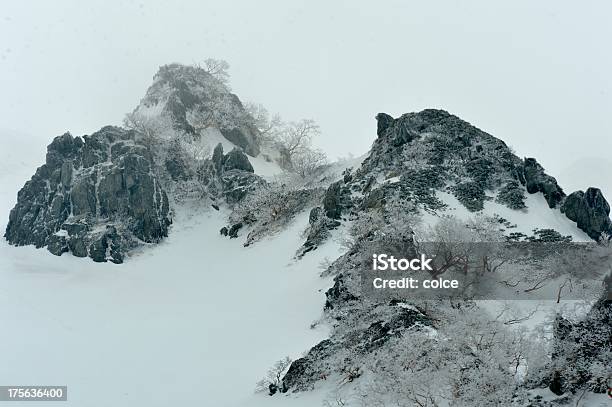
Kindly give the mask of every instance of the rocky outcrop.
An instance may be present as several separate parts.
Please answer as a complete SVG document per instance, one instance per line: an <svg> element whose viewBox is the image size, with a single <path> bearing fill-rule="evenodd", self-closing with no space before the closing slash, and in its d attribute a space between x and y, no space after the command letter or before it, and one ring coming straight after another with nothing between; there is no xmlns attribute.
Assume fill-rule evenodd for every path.
<svg viewBox="0 0 612 407"><path fill-rule="evenodd" d="M568 218L577 223L577 226L591 237L596 240L600 238L602 232L612 234L612 222L609 217L610 211L610 206L599 189L590 187L585 192L581 191L574 192L567 197L560 209Z"/></svg>
<svg viewBox="0 0 612 407"><path fill-rule="evenodd" d="M377 123L377 136L379 137L383 136L389 127L390 127L394 120L393 117L385 113L378 113L376 117Z"/></svg>
<svg viewBox="0 0 612 407"><path fill-rule="evenodd" d="M307 355L292 362L282 381L281 391L286 392L290 389L294 391L305 391L310 389L316 381L323 379L326 375L326 370L321 368L321 362L324 361L333 354L338 346L328 339L322 341L311 349Z"/></svg>
<svg viewBox="0 0 612 407"><path fill-rule="evenodd" d="M169 64L161 67L154 77L154 82L134 112L148 116L151 111L169 117L175 129L190 134L194 135L198 132L199 121L205 120L207 124L216 127L225 138L239 147L250 156L257 156L260 151L259 132L255 126L251 124L250 117L238 97L230 92L226 85L202 68L177 64Z"/></svg>
<svg viewBox="0 0 612 407"><path fill-rule="evenodd" d="M96 261L111 261L121 264L127 250L141 242L157 242L166 236L171 222L168 199L152 170L152 161L148 150L136 141L134 132L108 126L90 136L74 137L68 133L55 138L48 148L45 164L38 168L35 174L18 193L18 201L10 214L5 236L11 244L45 246L57 256L68 251L79 257L89 256Z"/></svg>
<svg viewBox="0 0 612 407"><path fill-rule="evenodd" d="M318 245L325 241L330 235L330 230L337 228L341 223L334 219L327 217L324 213L323 208L319 207L314 207L309 214L309 226L307 230L307 235L306 240L300 249L296 252L296 257L299 258L303 257L306 253L317 249Z"/></svg>
<svg viewBox="0 0 612 407"><path fill-rule="evenodd" d="M326 217L333 219L339 219L344 210L351 206L350 199L350 190L345 187L343 179L330 185L327 190L323 199L323 207Z"/></svg>
<svg viewBox="0 0 612 407"><path fill-rule="evenodd" d="M245 154L241 150L234 148L228 153L223 158L221 166L223 171L238 170L247 172L254 173L254 170L250 162Z"/></svg>
<svg viewBox="0 0 612 407"><path fill-rule="evenodd" d="M212 158L205 160L198 171L198 180L207 188L209 195L223 197L230 204L234 204L242 200L246 195L257 187L265 182L262 178L255 174L252 166L248 158L240 149L235 148L225 155L221 142L214 148Z"/></svg>
<svg viewBox="0 0 612 407"><path fill-rule="evenodd" d="M542 166L537 162L535 158L525 158L523 168L525 183L528 192L532 194L538 192L542 192L550 208L556 208L557 206L565 196L565 194L554 177L546 174Z"/></svg>

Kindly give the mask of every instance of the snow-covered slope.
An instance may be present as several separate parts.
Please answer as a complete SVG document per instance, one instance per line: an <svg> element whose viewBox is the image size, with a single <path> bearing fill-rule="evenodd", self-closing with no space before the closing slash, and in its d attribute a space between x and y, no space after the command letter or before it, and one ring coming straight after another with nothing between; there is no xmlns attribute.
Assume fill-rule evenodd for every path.
<svg viewBox="0 0 612 407"><path fill-rule="evenodd" d="M318 256L293 264L289 255L299 243L299 233L308 220L302 215L287 231L246 251L239 242L224 239L217 234L222 222L215 212L178 218L170 238L154 250L145 249L121 267L111 267L66 255L58 257L32 247L14 248L0 242L0 318L3 328L0 351L4 356L3 364L11 369L0 369L0 382L8 383L68 384L70 406L154 406L183 405L252 406L260 396L253 396L254 386L273 362L287 355L294 358L326 336L326 328L309 329L310 324L320 317L325 291L331 281L319 278L318 262L325 256L337 256L337 248L332 244L320 249Z"/></svg>
<svg viewBox="0 0 612 407"><path fill-rule="evenodd" d="M253 392L255 385L274 361L288 355L294 359L328 334L325 326L310 329L310 324L319 318L329 280L320 278L319 262L325 257L335 258L339 254L337 244L331 242L310 258L295 264L290 258L301 241L300 233L307 224L307 214L302 214L284 233L245 250L240 241L223 239L217 232L225 220L217 211L189 211L178 213L169 239L156 247L144 248L119 267L96 263L67 254L59 257L33 247L13 247L0 239L0 323L3 328L0 337L0 353L4 357L0 371L0 382L7 384L68 384L68 406L80 407L198 405L234 406L281 405L311 406L321 404L318 394L273 398ZM13 154L4 148L1 153L0 194L1 227L5 227L8 213L22 184L33 172L44 145Z"/></svg>
<svg viewBox="0 0 612 407"><path fill-rule="evenodd" d="M527 195L525 200L526 208L521 210L514 210L493 200L485 201L483 210L477 214L507 220L512 227L505 229L507 233L518 232L528 235L533 234L533 229L554 229L564 236L571 236L574 242L591 242L589 236L581 230L577 228L575 223L570 220L557 209L550 209L542 193ZM452 194L438 190L435 195L448 206L433 213L425 211L423 213L423 222L426 226L435 224L440 216L454 216L465 221L478 215L466 209Z"/></svg>

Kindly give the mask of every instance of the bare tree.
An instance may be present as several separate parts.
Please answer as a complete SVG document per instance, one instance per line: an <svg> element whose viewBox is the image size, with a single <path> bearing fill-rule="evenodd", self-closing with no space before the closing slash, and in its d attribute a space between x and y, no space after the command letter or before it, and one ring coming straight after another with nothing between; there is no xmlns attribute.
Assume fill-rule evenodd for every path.
<svg viewBox="0 0 612 407"><path fill-rule="evenodd" d="M204 65L202 68L226 86L229 80L229 75L228 71L230 66L227 61L218 59L209 58L204 61Z"/></svg>
<svg viewBox="0 0 612 407"><path fill-rule="evenodd" d="M281 153L285 155L288 162L288 168L293 172L297 173L300 177L305 178L314 173L315 170L325 164L327 160L325 153L318 149L312 148L312 137L320 134L320 128L313 120L307 119L300 120L302 121L285 123L282 127L278 137L278 143Z"/></svg>
<svg viewBox="0 0 612 407"><path fill-rule="evenodd" d="M290 122L285 124L280 135L280 141L290 156L291 157L311 147L313 135L320 135L320 129L314 120L308 119L304 119L297 122Z"/></svg>
<svg viewBox="0 0 612 407"><path fill-rule="evenodd" d="M268 371L265 377L256 384L256 392L269 391L269 395L273 395L280 389L282 380L282 375L290 365L292 361L290 357L285 357L274 364Z"/></svg>
<svg viewBox="0 0 612 407"><path fill-rule="evenodd" d="M279 134L283 125L280 115L276 114L271 115L263 105L250 102L247 102L244 106L250 116L252 121L252 125L258 129L262 138L262 141L270 145L278 142Z"/></svg>
<svg viewBox="0 0 612 407"><path fill-rule="evenodd" d="M142 138L147 142L154 142L165 135L169 134L168 132L172 131L172 122L170 118L165 115L159 115L151 116L143 114L137 111L126 114L123 122L124 126L137 132L141 138Z"/></svg>
<svg viewBox="0 0 612 407"><path fill-rule="evenodd" d="M305 178L315 172L319 168L327 163L327 157L323 150L306 148L298 152L293 155L291 161L294 172L298 174L300 177Z"/></svg>

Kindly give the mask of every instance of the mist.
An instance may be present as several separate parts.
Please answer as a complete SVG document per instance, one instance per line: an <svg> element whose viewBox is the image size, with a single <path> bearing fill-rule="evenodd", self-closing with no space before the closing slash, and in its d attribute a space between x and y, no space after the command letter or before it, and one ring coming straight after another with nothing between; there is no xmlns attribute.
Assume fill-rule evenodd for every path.
<svg viewBox="0 0 612 407"><path fill-rule="evenodd" d="M612 182L607 174L612 167L611 81L612 55L607 51L612 32L608 19L612 8L609 2L529 1L500 2L324 1L209 2L109 1L5 2L0 11L0 126L4 134L19 135L40 156L52 138L68 130L75 135L91 133L108 124L120 124L124 115L139 103L159 66L170 62L197 63L207 58L226 59L231 65L231 88L244 101L259 102L288 120L312 118L321 125L322 135L314 142L333 158L365 154L375 137L375 113L385 112L395 116L428 108L442 108L507 142L521 156L535 156L552 176L556 177L567 193L593 185L601 187L609 200L612 196ZM8 139L2 139L3 148L9 148Z"/></svg>

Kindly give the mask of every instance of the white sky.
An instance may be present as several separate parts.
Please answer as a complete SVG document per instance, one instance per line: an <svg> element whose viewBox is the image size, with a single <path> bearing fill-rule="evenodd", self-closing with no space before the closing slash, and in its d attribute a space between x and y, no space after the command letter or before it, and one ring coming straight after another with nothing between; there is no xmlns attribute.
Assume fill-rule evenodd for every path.
<svg viewBox="0 0 612 407"><path fill-rule="evenodd" d="M594 184L602 187L612 202L612 121L612 56L610 52L612 3L605 1L406 1L143 1L0 1L0 127L32 138L32 148L44 148L51 138L68 130L76 134L91 133L106 124L117 124L139 102L159 65L172 62L193 63L209 57L225 59L231 64L232 88L242 99L260 102L288 119L313 118L322 126L323 136L315 142L333 157L364 154L375 137L375 113L386 112L395 116L429 107L444 108L512 145L519 155L535 156L568 191Z"/></svg>

